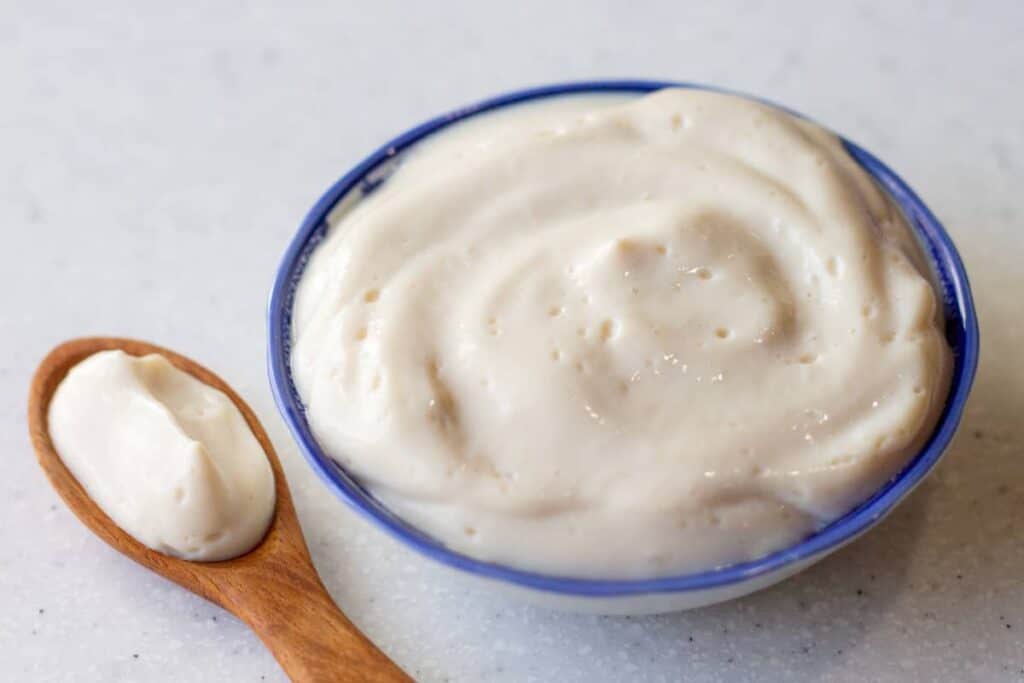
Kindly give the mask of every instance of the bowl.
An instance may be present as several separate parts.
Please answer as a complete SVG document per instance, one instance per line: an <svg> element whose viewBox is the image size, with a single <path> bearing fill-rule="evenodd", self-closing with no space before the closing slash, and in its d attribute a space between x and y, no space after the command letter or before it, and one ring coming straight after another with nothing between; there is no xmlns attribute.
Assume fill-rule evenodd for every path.
<svg viewBox="0 0 1024 683"><path fill-rule="evenodd" d="M406 522L382 505L350 474L320 448L306 420L303 406L292 381L290 367L291 313L296 286L311 253L326 235L328 214L343 200L347 206L374 191L396 169L403 154L419 142L452 124L486 112L529 101L572 94L641 94L667 87L718 89L696 84L633 80L583 82L551 85L513 92L449 112L415 127L385 144L334 183L307 214L280 263L270 296L268 315L268 358L271 387L279 409L310 466L335 495L399 542L438 562L493 587L503 588L553 608L604 614L644 614L687 609L735 598L774 584L819 561L879 523L910 492L939 461L957 429L975 373L979 349L978 323L964 266L949 235L910 187L880 160L851 141L841 139L848 152L900 206L931 263L944 306L945 333L955 357L947 403L929 440L904 469L860 505L799 543L751 561L700 572L642 580L600 580L547 575L483 561L455 551Z"/></svg>

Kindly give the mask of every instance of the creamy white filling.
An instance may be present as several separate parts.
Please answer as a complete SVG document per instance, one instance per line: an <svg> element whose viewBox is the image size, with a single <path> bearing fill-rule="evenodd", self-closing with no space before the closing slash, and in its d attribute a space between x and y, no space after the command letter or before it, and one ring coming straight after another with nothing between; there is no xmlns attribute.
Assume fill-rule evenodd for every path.
<svg viewBox="0 0 1024 683"><path fill-rule="evenodd" d="M932 428L947 391L950 354L941 331L940 310L919 250L899 211L827 131L772 108L735 97L699 91L667 90L628 101L567 97L477 118L421 144L379 191L334 216L330 233L313 255L298 288L294 313L293 374L320 444L398 513L459 551L526 569L588 577L639 577L702 569L750 559L791 544L857 504L903 467Z"/></svg>
<svg viewBox="0 0 1024 683"><path fill-rule="evenodd" d="M261 541L272 519L275 505L274 476L265 453L236 405L222 392L177 369L160 354L137 357L115 350L96 353L72 368L51 399L48 418L50 436L62 460L90 496L118 526L144 544L160 552L190 560L217 561L244 554Z"/></svg>

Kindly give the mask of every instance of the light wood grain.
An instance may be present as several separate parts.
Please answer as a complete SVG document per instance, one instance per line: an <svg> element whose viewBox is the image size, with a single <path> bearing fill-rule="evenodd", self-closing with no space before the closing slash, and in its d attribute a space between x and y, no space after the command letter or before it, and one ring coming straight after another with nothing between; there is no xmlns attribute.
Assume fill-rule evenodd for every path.
<svg viewBox="0 0 1024 683"><path fill-rule="evenodd" d="M28 412L29 431L39 462L54 488L73 512L93 532L118 551L146 567L235 614L257 633L291 679L298 682L367 681L411 681L344 616L326 591L310 559L282 468L270 441L252 410L223 380L199 364L169 350L138 340L100 337L72 340L57 347L42 361L31 383ZM262 542L246 555L227 561L208 563L189 562L153 551L123 531L97 506L63 463L50 440L47 418L49 402L57 386L73 366L95 352L119 348L132 355L161 354L175 366L223 392L236 404L266 453L275 475L277 501L274 520Z"/></svg>

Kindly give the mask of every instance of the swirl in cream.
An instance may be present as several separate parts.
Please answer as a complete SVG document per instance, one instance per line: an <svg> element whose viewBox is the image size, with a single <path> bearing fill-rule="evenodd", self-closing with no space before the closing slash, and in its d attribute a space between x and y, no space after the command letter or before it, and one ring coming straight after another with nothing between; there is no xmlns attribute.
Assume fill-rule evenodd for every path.
<svg viewBox="0 0 1024 683"><path fill-rule="evenodd" d="M732 96L690 90L665 90L629 101L568 97L476 118L420 145L381 189L338 214L300 281L294 312L293 375L319 443L399 514L461 552L519 567L573 576L628 578L702 569L756 557L788 545L850 509L903 467L930 432L946 395L950 362L936 294L905 219L829 132L770 107Z"/></svg>

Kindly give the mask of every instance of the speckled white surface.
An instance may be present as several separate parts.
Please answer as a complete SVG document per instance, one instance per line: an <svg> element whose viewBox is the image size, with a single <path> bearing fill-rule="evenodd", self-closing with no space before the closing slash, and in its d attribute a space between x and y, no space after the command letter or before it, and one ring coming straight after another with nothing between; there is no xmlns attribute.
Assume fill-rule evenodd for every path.
<svg viewBox="0 0 1024 683"><path fill-rule="evenodd" d="M23 419L30 372L49 348L65 338L93 333L133 335L171 346L216 369L252 403L280 451L317 565L331 591L356 622L407 670L423 681L1023 680L1024 664L1024 364L1020 364L1024 279L1024 101L1019 82L1024 60L1024 6L1014 2L838 3L824 17L817 2L678 3L451 3L278 3L65 3L0 1L0 453L0 681L281 681L284 676L254 636L230 616L135 566L89 535L51 492L31 454ZM580 617L548 613L486 594L402 549L350 514L308 471L273 406L264 370L264 300L277 261L304 212L325 186L384 139L437 112L503 90L542 82L600 76L647 76L707 81L776 98L827 123L880 154L917 188L954 235L968 264L982 318L983 360L964 427L940 469L879 529L799 577L753 597L691 613L639 619Z"/></svg>

